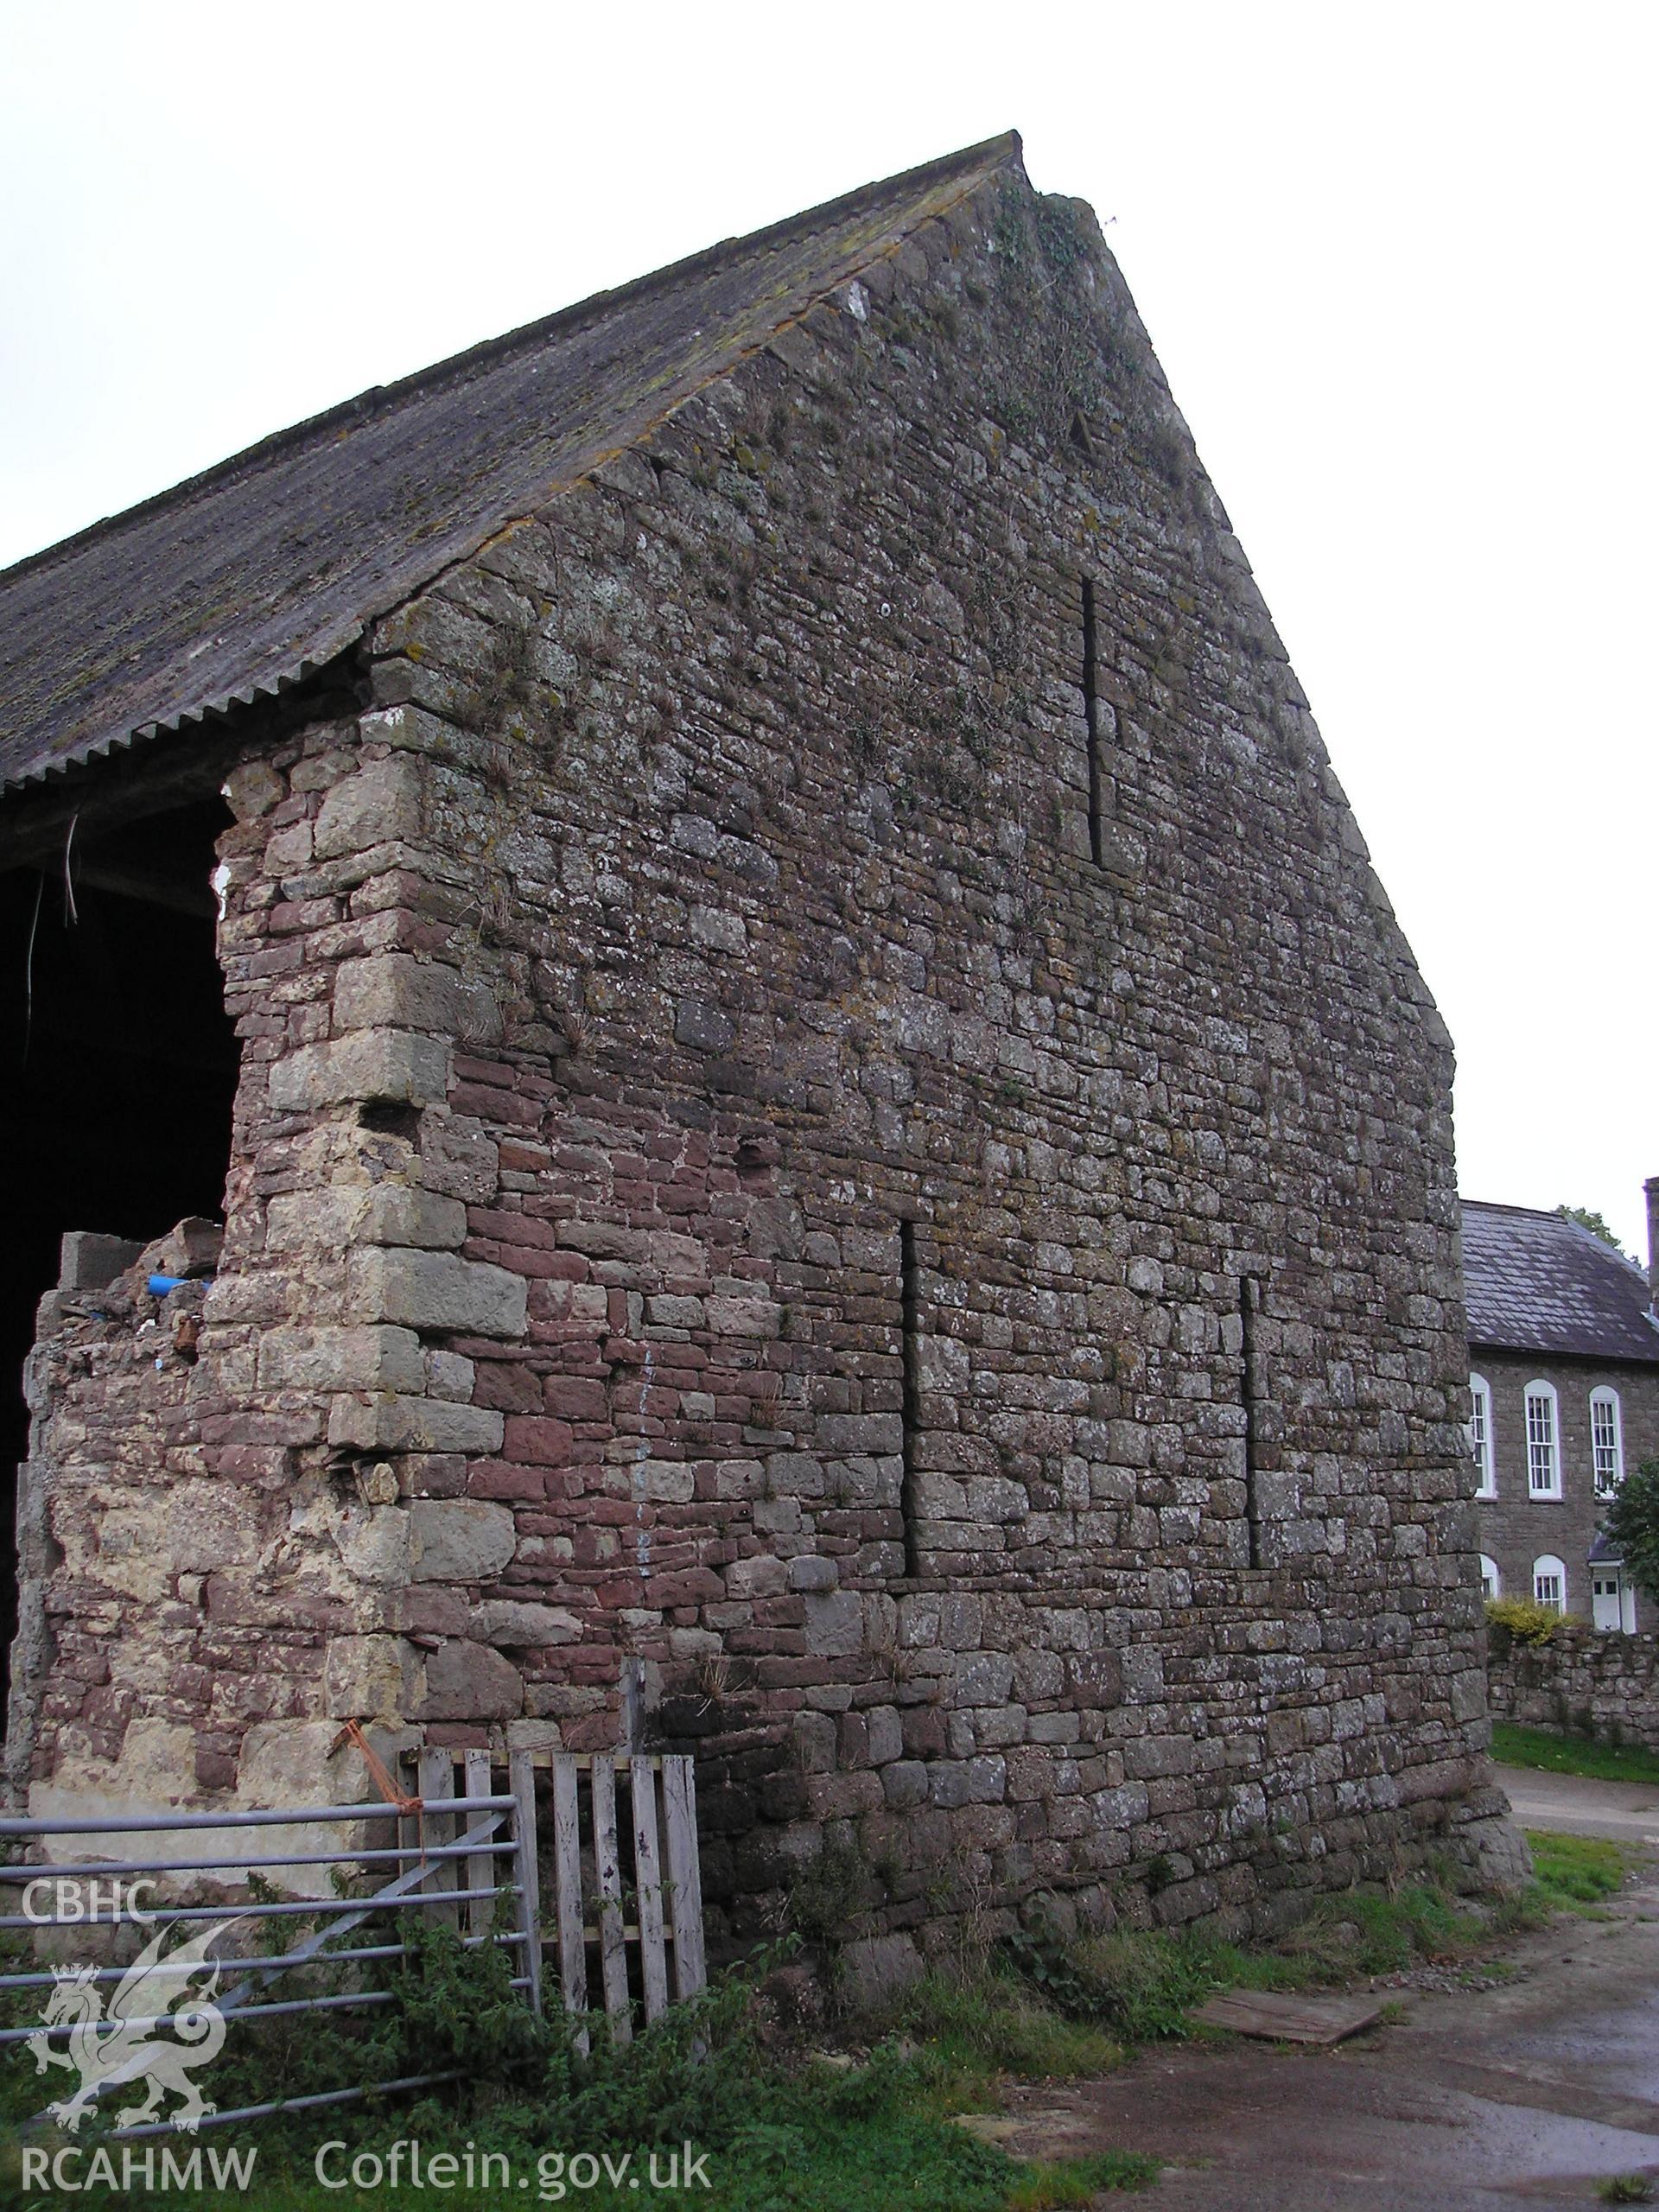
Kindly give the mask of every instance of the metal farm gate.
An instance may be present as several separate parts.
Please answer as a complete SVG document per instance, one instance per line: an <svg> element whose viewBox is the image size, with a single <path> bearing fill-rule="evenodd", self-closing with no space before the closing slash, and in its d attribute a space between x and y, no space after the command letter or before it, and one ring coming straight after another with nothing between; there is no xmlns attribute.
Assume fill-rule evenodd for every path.
<svg viewBox="0 0 1659 2212"><path fill-rule="evenodd" d="M503 1765L486 1750L429 1750L417 1755L410 1790L383 1777L384 1802L283 1809L1 1821L0 1900L24 1909L0 1912L0 1929L52 1941L85 1933L104 1956L68 1969L31 1962L0 1975L0 1988L43 2009L29 2024L0 2028L0 2052L25 2043L58 2056L118 2025L132 2037L175 2026L166 1993L215 1968L227 1985L210 1999L224 2023L386 2005L396 1993L379 1984L385 1966L410 1955L404 1916L432 1916L469 1947L491 1943L511 1952L512 1985L537 2012L543 2011L543 1948L556 1951L559 1998L570 2016L602 2009L618 2040L659 2016L673 1999L693 1996L705 1983L692 1760L514 1752ZM454 2068L200 2115L189 2125L218 2125L461 2079ZM234 1922L292 1920L310 1924L294 1945L217 1959L210 1946ZM338 1867L375 1884L351 1898L279 1893L272 1876ZM123 2141L175 2132L179 2120L148 2118L121 2127ZM86 2087L73 2101L88 2106L133 2084L134 2077ZM133 1884L155 1885L165 1901L138 1907ZM306 1984L343 1970L352 1986L321 1990ZM589 2031L576 2021L575 2038L586 2051ZM247 1895L251 1878L264 1879L264 1894ZM543 1936L543 1894L555 1933ZM538 1855L538 1824L552 1851Z"/></svg>

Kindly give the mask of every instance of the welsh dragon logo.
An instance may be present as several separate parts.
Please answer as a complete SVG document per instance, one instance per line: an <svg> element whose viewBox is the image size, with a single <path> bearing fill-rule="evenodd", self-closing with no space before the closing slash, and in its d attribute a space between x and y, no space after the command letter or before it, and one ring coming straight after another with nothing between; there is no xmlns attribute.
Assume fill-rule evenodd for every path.
<svg viewBox="0 0 1659 2212"><path fill-rule="evenodd" d="M156 2120L168 2093L181 2101L172 2120L181 2131L194 2133L215 2106L204 2099L189 2074L211 2063L224 2045L225 2017L213 2000L218 1990L221 1962L209 1955L209 1947L226 1929L212 1927L162 1955L166 1927L158 1930L105 1999L92 1966L58 1967L41 2026L26 2039L40 2073L58 2066L79 2072L79 2088L48 2107L51 2118L73 2133L103 2094L130 2083L147 2082L146 2100L123 2108L114 2120L118 2130ZM53 2047L48 2031L67 2031L67 2051Z"/></svg>

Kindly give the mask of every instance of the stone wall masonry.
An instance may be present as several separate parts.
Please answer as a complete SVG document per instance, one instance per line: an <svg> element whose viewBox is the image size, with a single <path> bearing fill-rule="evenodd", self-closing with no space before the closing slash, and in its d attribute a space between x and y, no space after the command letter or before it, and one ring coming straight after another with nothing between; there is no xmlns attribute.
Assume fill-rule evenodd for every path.
<svg viewBox="0 0 1659 2212"><path fill-rule="evenodd" d="M43 1347L36 1455L62 1560L40 1593L53 1639L27 1752L38 1786L112 1787L154 1715L189 1728L200 1790L236 1787L238 1746L256 1718L604 1747L636 1731L697 1754L710 1924L735 1940L759 1930L825 1841L855 1849L866 1872L864 1936L925 1944L969 1905L1052 1892L1096 1917L1270 1921L1309 1888L1389 1872L1432 1841L1494 1869L1512 1864L1486 1764L1481 1611L1473 1571L1447 1044L1239 552L1090 218L1010 186L965 204L376 629L360 720L260 749L238 784L222 955L245 1053L223 1262L190 1372L145 1368L116 1322L72 1317ZM101 1532L124 1511L149 1526L182 1484L226 1503L225 1554L209 1567L154 1553L131 1596Z"/></svg>
<svg viewBox="0 0 1659 2212"><path fill-rule="evenodd" d="M1489 1691L1491 1713L1497 1719L1593 1737L1611 1743L1636 1743L1659 1751L1659 1636L1599 1631L1577 1622L1566 1622L1546 1643L1532 1644L1514 1639L1495 1625L1491 1631Z"/></svg>

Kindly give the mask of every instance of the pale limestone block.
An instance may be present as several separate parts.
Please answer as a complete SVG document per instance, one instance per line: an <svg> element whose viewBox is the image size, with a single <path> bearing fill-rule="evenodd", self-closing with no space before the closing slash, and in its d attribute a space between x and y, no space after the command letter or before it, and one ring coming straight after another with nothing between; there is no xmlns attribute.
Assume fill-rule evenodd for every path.
<svg viewBox="0 0 1659 2212"><path fill-rule="evenodd" d="M412 1578L418 1581L472 1582L491 1580L512 1559L516 1541L515 1518L510 1508L484 1500L419 1500L410 1505Z"/></svg>
<svg viewBox="0 0 1659 2212"><path fill-rule="evenodd" d="M496 1410L418 1396L383 1393L369 1396L340 1395L333 1399L327 1425L327 1441L332 1445L366 1451L431 1452L486 1456L500 1450L505 1433L505 1416Z"/></svg>
<svg viewBox="0 0 1659 2212"><path fill-rule="evenodd" d="M848 1656L860 1654L863 1645L863 1605L858 1593L839 1592L807 1594L804 1599L805 1617L805 1648L810 1654L826 1656Z"/></svg>
<svg viewBox="0 0 1659 2212"><path fill-rule="evenodd" d="M420 1393L424 1384L424 1362L419 1338L412 1330L391 1326L346 1328L307 1328L297 1326L270 1331L260 1338L257 1352L257 1382L261 1389L375 1390Z"/></svg>
<svg viewBox="0 0 1659 2212"><path fill-rule="evenodd" d="M467 1207L458 1199L406 1185L385 1183L368 1192L358 1232L362 1243L435 1249L459 1247L467 1236Z"/></svg>
<svg viewBox="0 0 1659 2212"><path fill-rule="evenodd" d="M442 1036L480 1043L494 1041L501 1033L501 1015L486 985L464 977L454 967L403 953L387 953L342 963L335 981L333 1016L335 1032L383 1028L433 1031Z"/></svg>
<svg viewBox="0 0 1659 2212"><path fill-rule="evenodd" d="M358 1101L379 1101L421 1104L442 1101L449 1086L450 1055L447 1044L436 1038L387 1029L360 1031L322 1043L305 1046L272 1065L269 1078L269 1103L276 1112L307 1112L331 1104Z"/></svg>
<svg viewBox="0 0 1659 2212"><path fill-rule="evenodd" d="M426 1331L448 1330L503 1338L521 1336L526 1326L527 1289L524 1279L508 1270L486 1263L463 1261L453 1253L387 1246L355 1252L350 1261L351 1294L355 1309L365 1320L384 1320Z"/></svg>
<svg viewBox="0 0 1659 2212"><path fill-rule="evenodd" d="M368 1194L363 1186L341 1185L279 1193L269 1199L266 1212L266 1249L272 1252L308 1249L338 1251L356 1238Z"/></svg>
<svg viewBox="0 0 1659 2212"><path fill-rule="evenodd" d="M493 1599L474 1608L470 1618L470 1632L477 1639L494 1644L519 1648L535 1648L568 1643L581 1639L581 1624L569 1610L538 1604Z"/></svg>
<svg viewBox="0 0 1659 2212"><path fill-rule="evenodd" d="M415 1649L397 1637L377 1634L331 1638L324 1656L324 1687L328 1713L337 1719L377 1717L399 1719L414 1713L422 1694L421 1671Z"/></svg>
<svg viewBox="0 0 1659 2212"><path fill-rule="evenodd" d="M417 838L422 831L423 808L423 772L418 761L404 753L369 764L333 787L325 799L315 823L314 842L316 857L326 860L359 852L381 843Z"/></svg>
<svg viewBox="0 0 1659 2212"><path fill-rule="evenodd" d="M348 1506L344 1509L334 1529L335 1541L346 1567L359 1581L382 1587L400 1587L410 1580L411 1539L408 1510L396 1506Z"/></svg>

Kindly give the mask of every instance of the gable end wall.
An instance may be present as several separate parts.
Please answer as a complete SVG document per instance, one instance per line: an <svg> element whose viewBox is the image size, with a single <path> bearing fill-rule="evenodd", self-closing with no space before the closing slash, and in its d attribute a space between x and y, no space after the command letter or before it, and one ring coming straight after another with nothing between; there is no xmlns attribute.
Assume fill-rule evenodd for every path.
<svg viewBox="0 0 1659 2212"><path fill-rule="evenodd" d="M164 1784L210 1733L202 1789L318 1773L342 1717L429 1738L607 1747L631 1731L698 1754L708 1890L733 1936L753 1933L827 1840L857 1853L866 1936L934 1929L975 1899L1054 1892L1091 1914L1263 1920L1306 1887L1381 1873L1429 1840L1499 1866L1506 1846L1486 1772L1483 1633L1474 1569L1447 1046L1273 631L1090 217L1008 181L934 224L578 487L378 626L369 712L244 771L224 944L247 1053L226 1255L192 1375L132 1384L175 1393L156 1510L177 1516L188 1473L201 1563L181 1538L119 1616L114 1695L78 1690L64 1656L120 1589L92 1529L46 1599L59 1654L31 1752L36 1795L137 1786L139 1743ZM67 1528L100 1484L67 1370L41 1387L36 1499Z"/></svg>

